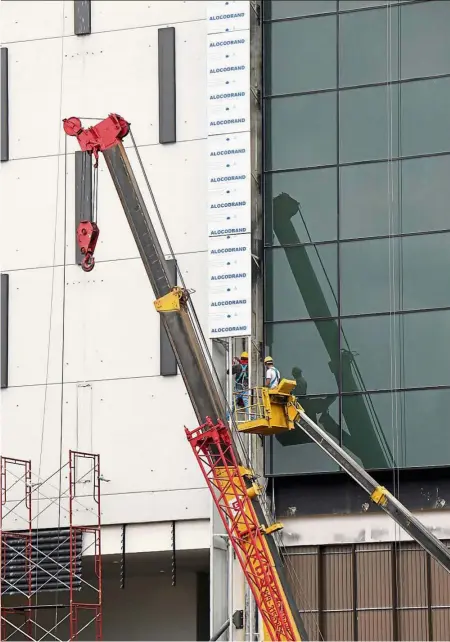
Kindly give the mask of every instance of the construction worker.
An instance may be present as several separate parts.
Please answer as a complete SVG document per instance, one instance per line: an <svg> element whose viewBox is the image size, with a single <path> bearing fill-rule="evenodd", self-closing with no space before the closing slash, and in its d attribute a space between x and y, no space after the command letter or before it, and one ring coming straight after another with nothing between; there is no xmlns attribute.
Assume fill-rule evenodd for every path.
<svg viewBox="0 0 450 642"><path fill-rule="evenodd" d="M264 364L266 368L265 382L265 386L270 389L274 389L280 384L281 376L279 371L274 365L273 360L271 356L267 356L264 360Z"/></svg>
<svg viewBox="0 0 450 642"><path fill-rule="evenodd" d="M235 378L234 389L235 393L242 393L236 395L236 406L244 408L248 407L248 353L245 351L241 353L239 360L236 358L232 368L232 374Z"/></svg>

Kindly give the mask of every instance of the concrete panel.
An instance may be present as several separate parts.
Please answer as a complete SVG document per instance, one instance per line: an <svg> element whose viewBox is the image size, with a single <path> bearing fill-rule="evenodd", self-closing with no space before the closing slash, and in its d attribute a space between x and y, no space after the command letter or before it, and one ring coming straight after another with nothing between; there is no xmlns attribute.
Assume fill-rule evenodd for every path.
<svg viewBox="0 0 450 642"><path fill-rule="evenodd" d="M0 3L0 42L8 43L49 38L60 38L64 30L65 35L73 35L73 1L51 0L20 0L20 2L5 1Z"/></svg>
<svg viewBox="0 0 450 642"><path fill-rule="evenodd" d="M288 547L295 546L338 545L353 543L369 543L399 541L410 541L411 539L389 516L381 513L375 514L344 516L326 516L306 518L287 518L283 519L284 528L282 534L284 545ZM438 539L450 539L450 510L443 510L438 513L434 511L422 511L413 513Z"/></svg>
<svg viewBox="0 0 450 642"><path fill-rule="evenodd" d="M139 144L158 144L158 30L156 26L142 29L94 34L86 38L52 39L11 44L9 48L10 70L10 103L13 107L10 116L10 158L14 159L54 154L64 149L64 140L61 131L61 118L76 115L83 117L104 118L112 111L119 113L132 123ZM177 135L179 141L206 137L206 22L181 23L177 28ZM69 151L76 151L76 140L70 140L68 147ZM61 73L63 77L63 94L61 102ZM30 106L34 115L30 119Z"/></svg>
<svg viewBox="0 0 450 642"><path fill-rule="evenodd" d="M105 486L104 493L110 494L149 491L163 491L177 489L203 488L204 484L201 472L184 432L184 426L196 427L197 423L181 377L168 379L159 377L117 381L97 382L93 384L93 409L92 414L93 436L93 450L101 453L103 474L110 480Z"/></svg>
<svg viewBox="0 0 450 642"><path fill-rule="evenodd" d="M98 263L92 273L85 273L76 265L66 267L65 311L64 382L70 382L157 376L160 372L160 340L159 317L154 307L154 296L140 259ZM19 386L61 382L63 267L52 269L19 270L10 273L9 342L9 386ZM204 297L206 274L206 253L179 255L177 260L189 288L196 290L191 296L199 317L204 326L207 302Z"/></svg>
<svg viewBox="0 0 450 642"><path fill-rule="evenodd" d="M195 427L196 421L180 377L171 379L156 378L100 382L92 384L92 435L82 422L88 414L75 384L65 385L63 401L62 462L67 462L69 449L86 449L100 454L102 474L107 481L102 482L102 523L122 523L164 521L175 519L207 519L209 512L209 495L194 456L184 434L184 426ZM60 468L61 415L61 386L49 385L46 392L45 386L31 386L9 389L2 393L2 455L32 460L33 473L44 479ZM41 506L35 508L35 514L46 507L45 498L58 497L59 476L57 475L41 489ZM53 505L49 505L40 518L40 527L55 526L58 522L58 501ZM84 522L89 516L90 500L80 497L80 504L77 508L77 521ZM67 523L67 500L63 504L61 524ZM167 410L167 398L177 405L173 414ZM63 490L68 487L66 468L61 482ZM82 493L90 495L87 486ZM91 400L84 398L89 407Z"/></svg>
<svg viewBox="0 0 450 642"><path fill-rule="evenodd" d="M93 272L86 274L73 265L67 268L65 353L65 381L86 381L135 377L154 377L160 374L160 339L159 316L154 307L154 295L140 259L126 261L115 261L97 264ZM197 312L202 322L205 318L207 301L202 296L205 286L206 273L205 268L206 254L201 253L190 255L181 255L179 259L180 268L190 288L197 290L193 295L194 306L199 304Z"/></svg>
<svg viewBox="0 0 450 642"><path fill-rule="evenodd" d="M10 44L9 49L10 146L10 160L22 158L56 154L59 147L64 150L64 139L61 133L60 101L61 93L61 66L64 56L61 39L47 39L49 40L32 41Z"/></svg>
<svg viewBox="0 0 450 642"><path fill-rule="evenodd" d="M114 6L102 0L92 0L92 26L94 31L120 30L148 26L163 26L167 23L176 24L189 21L206 20L206 3L202 0L191 0L187 1L173 0L154 0L150 2L144 2L140 0L114 0Z"/></svg>
<svg viewBox="0 0 450 642"><path fill-rule="evenodd" d="M139 145L157 144L159 140L158 112L159 108L158 91L158 27L150 27L142 29L94 34L87 38L69 39L65 45L63 114L105 118L113 110L131 122ZM205 61L206 35L206 22L181 23L177 28L177 137L179 141L197 139L205 136L206 92L206 65ZM101 78L101 90L99 90L99 78ZM184 62L187 58L189 67ZM204 101L204 112L201 107Z"/></svg>
<svg viewBox="0 0 450 642"><path fill-rule="evenodd" d="M207 251L207 229L205 213L207 180L206 175L206 140L201 140L164 146L159 145L140 148L140 154L169 238L176 254L203 251ZM99 177L98 224L101 231L96 251L97 261L131 258L139 256L137 248L131 233L120 202L105 163L100 158ZM159 239L165 253L169 251L157 218L134 151L128 150L130 160ZM141 144L141 134L135 130L136 143ZM68 201L73 201L71 192Z"/></svg>
<svg viewBox="0 0 450 642"><path fill-rule="evenodd" d="M29 270L10 272L9 289L9 387L49 383L61 381L62 310L63 268L49 269Z"/></svg>
<svg viewBox="0 0 450 642"><path fill-rule="evenodd" d="M55 263L61 265L63 261L64 181L64 157L49 157L45 158L23 160L2 164L0 171L0 188L2 203L0 210L0 229L9 231L0 235L0 263L2 271L51 266ZM68 156L68 188L67 217L68 221L74 221L73 168L73 156ZM67 260L73 262L73 241L68 252ZM68 224L68 238L74 238L73 225ZM22 195L30 195L30 201L24 203Z"/></svg>

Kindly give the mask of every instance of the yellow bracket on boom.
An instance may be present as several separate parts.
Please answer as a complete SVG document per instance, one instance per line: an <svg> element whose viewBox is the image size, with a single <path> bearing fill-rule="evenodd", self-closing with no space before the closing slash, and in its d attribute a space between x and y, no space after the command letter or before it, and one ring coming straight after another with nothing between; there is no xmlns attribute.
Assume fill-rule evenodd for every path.
<svg viewBox="0 0 450 642"><path fill-rule="evenodd" d="M388 502L387 494L388 492L386 488L381 486L379 486L372 492L371 497L372 501L377 504L382 506L386 506Z"/></svg>
<svg viewBox="0 0 450 642"><path fill-rule="evenodd" d="M158 299L154 302L155 307L158 312L165 312L178 311L181 309L181 305L185 299L185 290L180 287L174 287L169 293Z"/></svg>

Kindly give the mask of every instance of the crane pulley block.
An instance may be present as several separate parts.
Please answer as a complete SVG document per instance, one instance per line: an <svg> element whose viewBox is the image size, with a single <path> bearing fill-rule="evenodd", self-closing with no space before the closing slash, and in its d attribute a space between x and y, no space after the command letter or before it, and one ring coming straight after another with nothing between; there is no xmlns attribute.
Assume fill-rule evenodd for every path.
<svg viewBox="0 0 450 642"><path fill-rule="evenodd" d="M95 264L94 253L99 235L99 228L95 222L87 221L81 221L78 226L76 235L78 246L83 257L82 259L81 266L85 272L89 272L93 270Z"/></svg>
<svg viewBox="0 0 450 642"><path fill-rule="evenodd" d="M63 120L63 126L65 133L69 136L76 136L82 150L93 154L96 161L95 166L97 166L99 152L110 148L116 145L129 133L130 125L127 121L117 114L110 114L107 118L92 127L85 129L82 127L80 119L76 117L72 117Z"/></svg>

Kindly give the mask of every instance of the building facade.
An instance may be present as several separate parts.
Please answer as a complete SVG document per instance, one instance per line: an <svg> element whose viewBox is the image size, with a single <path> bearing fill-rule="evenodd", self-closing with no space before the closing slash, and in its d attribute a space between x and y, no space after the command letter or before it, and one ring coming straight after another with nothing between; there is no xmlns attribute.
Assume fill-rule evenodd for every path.
<svg viewBox="0 0 450 642"><path fill-rule="evenodd" d="M448 327L447 248L450 227L447 214L449 155L447 97L450 87L449 2L393 2L352 0L348 2L275 2L264 4L265 234L265 343L282 372L297 381L296 393L306 412L409 507L419 512L440 537L445 536L448 518L442 508L447 500L448 432L444 409L449 395L445 348ZM411 543L399 543L400 535L375 514L365 514L367 499L323 452L300 433L291 438L273 437L266 447L266 472L272 479L278 514L294 526L286 541L316 546L296 549L294 560L300 576L307 575L312 627L327 639L440 639L448 635L449 580Z"/></svg>
<svg viewBox="0 0 450 642"><path fill-rule="evenodd" d="M231 640L258 639L242 577L230 559L211 500L182 428L196 426L196 419L153 304L153 294L105 165L99 161L97 221L100 229L94 272L82 273L75 240L76 224L95 207L95 199L85 203L91 172L74 139L63 137L62 118L79 115L86 126L116 111L129 121L175 254L163 243L167 258L178 263L206 334L212 318L208 296L210 139L226 131L212 132L208 63L211 5L222 15L249 13L251 87L236 90L253 94L248 110L233 116L251 123L236 133L251 141L252 177L240 202L250 201L249 229L239 229L249 258L252 338L235 340L234 351L250 350L253 383L261 380L263 354L271 354L284 376L297 380L296 394L307 413L446 542L450 536L448 463L450 450L446 412L450 389L447 354L450 303L447 270L450 146L448 120L450 85L450 2L439 0L270 0L259 2L53 0L46 2L2 0L0 7L1 72L0 270L2 274L1 455L32 460L34 483L42 483L61 469L71 449L101 454L104 639L205 640L237 609L245 610L245 629L232 628ZM250 443L257 471L266 476L272 507L283 524L292 585L311 640L447 639L450 626L450 581L445 573L383 514L369 506L369 499L319 448L297 432ZM65 472L36 506L35 530L68 527ZM222 342L214 341L211 349L225 387L227 363ZM147 202L151 203L131 139L124 141ZM49 629L53 611L42 611L39 621ZM93 573L87 553L86 578ZM40 605L59 597L43 595ZM56 633L64 638L66 621Z"/></svg>

